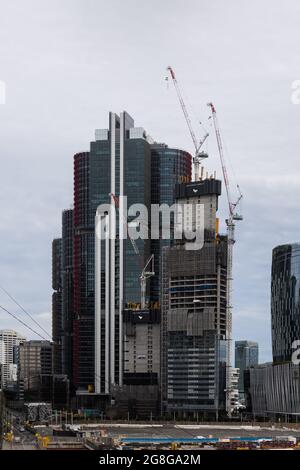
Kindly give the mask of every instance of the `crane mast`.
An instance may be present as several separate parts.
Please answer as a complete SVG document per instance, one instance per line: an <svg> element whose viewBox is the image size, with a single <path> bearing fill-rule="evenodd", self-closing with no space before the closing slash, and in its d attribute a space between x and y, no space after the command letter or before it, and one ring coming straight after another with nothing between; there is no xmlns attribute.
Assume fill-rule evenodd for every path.
<svg viewBox="0 0 300 470"><path fill-rule="evenodd" d="M226 293L227 297L226 308L226 344L227 360L226 383L226 410L229 417L231 417L232 409L232 382L231 378L232 364L231 352L232 334L232 292L233 270L233 246L235 242L235 221L244 219L244 218L236 213L236 208L241 200L243 198L238 185L239 196L236 202L232 202L230 191L230 185L225 160L221 136L216 113L216 110L212 102L207 104L211 109L214 126L218 149L222 167L223 177L225 185L228 204L229 216L226 221L228 246L227 251L227 284Z"/></svg>
<svg viewBox="0 0 300 470"><path fill-rule="evenodd" d="M154 254L152 254L147 261L143 269L140 277L141 285L141 309L145 309L146 307L146 289L147 279L155 275L154 268Z"/></svg>
<svg viewBox="0 0 300 470"><path fill-rule="evenodd" d="M147 261L143 269L140 277L141 291L141 309L146 309L146 295L147 279L155 275L154 268L154 254L152 254ZM128 237L132 245L135 254L139 256L141 261L141 255L139 251L138 247L134 239L130 237L128 228L128 224L125 217L122 215L122 220L126 228ZM114 193L108 193L111 197L116 208L120 208L119 199ZM150 265L150 271L148 268Z"/></svg>
<svg viewBox="0 0 300 470"><path fill-rule="evenodd" d="M203 144L209 135L207 132L202 139L198 142L196 135L193 129L192 123L186 106L182 96L182 94L175 75L174 71L170 65L167 69L170 74L172 80L185 118L195 149L195 154L193 160L195 176L195 181L198 181L200 178L200 168L202 160L208 157L207 153L200 151Z"/></svg>

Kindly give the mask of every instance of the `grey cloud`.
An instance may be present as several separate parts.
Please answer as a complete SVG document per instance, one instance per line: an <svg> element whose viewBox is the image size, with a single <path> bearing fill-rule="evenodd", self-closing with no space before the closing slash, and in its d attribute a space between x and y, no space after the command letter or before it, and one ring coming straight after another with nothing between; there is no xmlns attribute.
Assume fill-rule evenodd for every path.
<svg viewBox="0 0 300 470"><path fill-rule="evenodd" d="M150 2L111 0L16 0L0 2L0 78L7 84L7 105L0 105L0 282L22 302L35 316L48 311L41 319L49 330L51 323L51 239L60 235L60 211L72 202L72 157L75 152L88 149L95 128L107 126L107 111L126 109L135 117L137 125L144 126L155 139L192 151L192 145L172 86L164 81L166 65L173 65L195 120L201 118L211 132L206 102L215 101L229 156L245 196L243 207L245 219L238 229L235 250L235 280L234 289L236 318L234 328L235 338L258 339L263 350L262 359L270 359L270 315L269 308L271 251L276 244L299 240L299 196L300 160L298 156L300 107L290 104L291 82L300 77L299 58L299 28L300 4L295 0L285 3L279 0L228 1L192 0L154 0ZM217 170L221 174L213 132L206 145L211 157L206 165L209 171ZM23 330L0 313L0 325ZM224 199L221 204L221 216L225 218L226 204Z"/></svg>

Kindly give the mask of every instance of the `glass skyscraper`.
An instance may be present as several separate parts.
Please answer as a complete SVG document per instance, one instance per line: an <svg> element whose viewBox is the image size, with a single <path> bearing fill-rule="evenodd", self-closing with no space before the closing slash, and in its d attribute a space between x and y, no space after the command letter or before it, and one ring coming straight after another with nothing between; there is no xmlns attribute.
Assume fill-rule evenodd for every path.
<svg viewBox="0 0 300 470"><path fill-rule="evenodd" d="M271 310L272 332L272 341L273 359L274 363L291 362L293 350L292 345L293 341L300 339L300 243L295 243L278 246L273 249L272 264L271 293Z"/></svg>
<svg viewBox="0 0 300 470"><path fill-rule="evenodd" d="M165 144L153 144L151 147L151 204L166 204L171 207L175 201L175 189L177 184L183 182L191 181L191 156L188 152L178 149L170 148ZM163 248L171 245L172 240L161 239L155 240L151 240L151 251L154 255L154 265L156 274L151 280L151 300L154 302L161 301L160 295L161 275L161 256ZM172 227L175 221L171 219Z"/></svg>
<svg viewBox="0 0 300 470"><path fill-rule="evenodd" d="M68 376L71 381L72 378L72 361L73 347L72 343L73 323L74 310L73 307L74 298L73 285L73 252L74 234L73 213L72 209L63 210L62 217L62 238L61 269L62 297L62 336L61 340L62 356L62 373Z"/></svg>
<svg viewBox="0 0 300 470"><path fill-rule="evenodd" d="M61 266L62 244L62 238L58 239L54 239L52 243L52 287L54 291L52 295L52 336L54 344L53 349L53 372L56 374L62 374L62 347L61 343L62 333L62 281L61 275L62 273Z"/></svg>
<svg viewBox="0 0 300 470"><path fill-rule="evenodd" d="M244 371L249 368L258 365L259 351L258 347L258 343L250 341L235 341L235 367L240 370L239 377L238 385L239 393L242 398L244 397Z"/></svg>
<svg viewBox="0 0 300 470"><path fill-rule="evenodd" d="M91 148L96 169L93 173L93 192L91 210L91 216L95 217L97 210L96 222L106 215L97 211L98 205L108 203L119 206L116 221L116 238L103 240L93 239L96 254L91 247L95 267L92 272L97 274L93 282L95 289L95 391L99 394L109 394L114 386L123 386L123 309L126 304L137 304L140 300L140 279L141 271L150 254L150 240L136 240L137 254L129 239L124 239L123 233L126 229L124 221L129 225L135 217L125 214L125 196L128 208L135 204L142 204L149 212L151 199L151 155L150 144L144 129L134 127L134 122L127 112L122 112L119 117L116 113L110 113L110 124L108 130L102 129L97 132L96 141ZM113 218L108 218L110 230L113 230ZM141 219L141 225L147 225L147 220Z"/></svg>
<svg viewBox="0 0 300 470"><path fill-rule="evenodd" d="M142 127L134 127L134 121L126 111L119 114L109 113L109 125L107 129L96 129L95 140L91 142L89 151L79 153L74 156L74 209L63 211L61 251L62 328L60 341L61 351L62 372L68 375L79 394L89 393L93 388L96 394L109 394L113 386L122 386L124 354L123 309L140 304L141 298L140 278L142 270L151 253L155 254L155 275L147 285L146 300L159 302L160 268L160 254L164 244L170 244L169 240L136 240L138 255L129 239L123 239L120 235L127 229L124 223L125 218L129 227L135 216L127 216L118 206L116 222L116 238L108 241L95 239L95 218L98 207L103 204L119 205L126 195L128 208L134 204L141 203L151 212L150 207L151 203L172 205L175 200L175 183L191 180L191 156L187 152L176 149L170 149L164 144L155 144ZM144 221L141 225L149 226L149 221Z"/></svg>

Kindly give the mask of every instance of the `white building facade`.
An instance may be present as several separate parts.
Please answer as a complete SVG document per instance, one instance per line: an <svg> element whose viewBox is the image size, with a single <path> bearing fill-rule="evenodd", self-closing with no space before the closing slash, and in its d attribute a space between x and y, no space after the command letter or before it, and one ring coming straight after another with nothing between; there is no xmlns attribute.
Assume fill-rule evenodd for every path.
<svg viewBox="0 0 300 470"><path fill-rule="evenodd" d="M21 335L13 330L0 330L0 354L1 376L1 388L4 388L6 386L7 382L11 380L11 378L16 377L16 373L11 373L15 368L11 367L14 363L14 347L20 345L27 339Z"/></svg>

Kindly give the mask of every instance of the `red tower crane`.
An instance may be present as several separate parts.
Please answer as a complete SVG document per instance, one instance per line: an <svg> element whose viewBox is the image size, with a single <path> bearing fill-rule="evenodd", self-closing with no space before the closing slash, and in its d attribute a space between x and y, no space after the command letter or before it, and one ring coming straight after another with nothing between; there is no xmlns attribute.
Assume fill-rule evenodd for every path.
<svg viewBox="0 0 300 470"><path fill-rule="evenodd" d="M171 66L167 66L167 70L169 73L174 84L175 89L186 121L195 149L195 154L193 159L195 176L195 181L198 181L200 178L200 165L202 160L208 157L207 153L201 151L201 147L207 138L209 134L207 132L203 138L198 141L195 133L193 129L192 123L180 90L174 71Z"/></svg>
<svg viewBox="0 0 300 470"><path fill-rule="evenodd" d="M235 221L240 221L244 218L235 211L242 198L239 186L237 185L239 195L236 201L234 203L232 200L230 188L230 182L228 176L225 159L222 141L215 107L214 107L213 103L207 103L211 110L212 114L217 143L222 169L228 203L229 215L226 221L228 242L227 257L227 287L226 292L227 296L226 311L226 334L227 356L226 390L226 409L229 417L231 416L232 410L232 388L231 373L232 369L231 360L232 324L232 288L233 256L233 246L235 242Z"/></svg>

